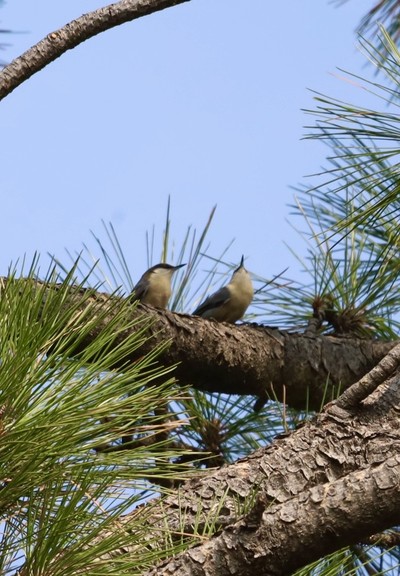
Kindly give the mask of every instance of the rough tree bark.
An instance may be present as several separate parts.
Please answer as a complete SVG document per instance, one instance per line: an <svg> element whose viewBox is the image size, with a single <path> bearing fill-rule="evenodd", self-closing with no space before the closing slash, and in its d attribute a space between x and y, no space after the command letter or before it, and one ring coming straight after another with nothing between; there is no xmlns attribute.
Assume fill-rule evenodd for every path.
<svg viewBox="0 0 400 576"><path fill-rule="evenodd" d="M140 320L129 329L129 334L136 331L142 334L142 346L121 360L120 365L127 361L134 362L144 354L160 347L159 362L166 366L176 365L174 375L181 384L187 384L204 391L252 396L282 400L292 407L300 409L320 409L323 403L337 397L338 391L346 389L369 371L395 346L396 342L384 342L345 337L323 336L311 337L254 324L229 325L183 314L177 314L144 306L131 306L122 298L89 290L82 298L82 291L72 289L66 297L65 306L77 306L84 310L87 318L99 316L99 321L86 339L76 343L75 352L83 351L92 339L96 338L111 315L116 314L119 306L125 306L128 318ZM121 341L128 336L128 332L116 334L114 346L118 346ZM58 286L49 284L47 290L55 290Z"/></svg>
<svg viewBox="0 0 400 576"><path fill-rule="evenodd" d="M213 536L196 544L185 552L156 566L146 575L206 576L239 574L243 576L283 576L344 546L366 541L370 535L400 523L400 432L398 424L400 409L400 379L397 373L382 384L359 405L343 408L344 402L333 402L320 414L291 434L277 439L269 446L235 463L188 482L151 511L151 532L165 530L165 522L176 535L190 533L196 525L201 533L202 526L215 520L218 528ZM253 497L256 493L249 511L240 517L237 512L240 504ZM129 516L123 520L129 525Z"/></svg>
<svg viewBox="0 0 400 576"><path fill-rule="evenodd" d="M380 531L400 523L400 433L398 423L400 408L400 379L397 373L389 378L384 368L384 383L373 377L364 379L301 428L248 457L188 482L152 510L151 531L165 532L165 522L179 536L214 520L219 528L207 541L198 543L182 554L159 565L147 574L204 575L287 575L297 568L345 545L355 544ZM271 395L299 409L307 405L317 408L341 388L347 388L366 373L394 347L395 343L323 336L312 337L251 325L231 326L218 324L189 316L158 312L139 307L127 309L127 313L143 318L134 330L146 327L151 339L124 360L135 361L140 354L169 339L171 345L159 355L160 362L171 365L178 363L175 374L180 381L204 390L266 397ZM58 31L52 33L0 72L0 99L64 52L102 31L148 14L190 0L123 0L77 19ZM111 297L94 294L82 306L92 306L91 314L110 305ZM129 524L130 516L119 520L117 529ZM74 292L68 305L80 299L80 292ZM77 344L76 353L87 345L87 341ZM239 516L240 503L248 511ZM123 334L116 337L115 346L121 341ZM389 370L397 367L396 357ZM94 329L89 338L97 338Z"/></svg>
<svg viewBox="0 0 400 576"><path fill-rule="evenodd" d="M176 5L191 1L189 0L122 0L84 15L72 21L62 28L52 33L13 61L0 72L0 101L26 80L67 51L75 47L86 40L104 31L133 20Z"/></svg>
<svg viewBox="0 0 400 576"><path fill-rule="evenodd" d="M170 345L158 357L164 363L182 361L176 372L183 383L193 382L198 388L232 392L243 394L252 394L269 388L282 391L286 385L294 404L301 402L296 391L291 392L291 380L304 388L310 383L314 398L319 398L328 373L334 383L347 378L346 385L362 377L337 400L328 404L323 412L292 433L278 438L270 445L235 463L206 473L184 484L161 503L152 506L149 533L160 531L160 541L166 526L178 537L215 521L218 530L207 541L194 535L193 546L183 553L159 565L147 574L206 575L284 575L343 546L361 542L377 532L400 523L400 379L397 370L399 349L395 344L323 336L306 337L252 325L234 326L214 323L198 318L129 305L124 299L95 292L72 289L65 294L65 306L82 307L86 318L99 317L86 341L77 343L75 352L80 353L122 305L128 317L140 320L130 328L151 336L150 340L143 339L143 346L121 360L121 370L125 361L134 361L150 348L169 339ZM58 290L57 285L47 285L42 298L47 303L48 291ZM117 531L130 524L128 516L118 521ZM115 347L127 336L126 332L116 335ZM378 358L384 359L366 376L367 367L377 363ZM129 553L129 547L114 554ZM34 285L43 290L43 285L37 281ZM229 372L229 378L222 377L225 370Z"/></svg>

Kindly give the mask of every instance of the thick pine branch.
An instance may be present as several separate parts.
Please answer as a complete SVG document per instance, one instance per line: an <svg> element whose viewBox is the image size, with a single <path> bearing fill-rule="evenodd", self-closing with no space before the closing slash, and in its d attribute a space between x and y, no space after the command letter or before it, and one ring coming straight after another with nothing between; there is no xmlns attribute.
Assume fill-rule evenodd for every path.
<svg viewBox="0 0 400 576"><path fill-rule="evenodd" d="M172 538L185 539L196 526L201 535L194 534L194 547L169 563L157 569L157 573L194 569L191 573L224 575L233 565L235 573L286 574L338 547L360 541L400 521L399 481L400 437L398 418L400 403L400 387L398 375L388 376L397 366L382 363L380 369L353 387L353 391L361 390L358 402L334 401L319 415L292 434L276 439L269 447L233 464L192 479L162 501L148 508L151 519L142 532L153 540L139 545L158 549L168 538L162 538L168 528ZM330 337L312 337L280 332L255 325L232 326L130 304L127 299L63 284L61 294L63 305L89 327L83 340L77 340L79 333L63 325L60 335L44 341L37 354L61 354L63 349L73 356L81 353L88 364L92 361L88 346L95 343L93 355L102 357L112 349L122 352L111 367L123 371L129 363L137 361L157 344L168 342L158 360L166 364L180 359L181 363L176 371L182 383L196 382L199 387L222 387L229 393L233 382L240 394L254 393L251 386L264 392L266 373L273 379L270 385L275 390L293 379L299 385L316 384L315 396L329 370L336 379L365 370L366 364L393 347L394 343L382 343ZM65 309L60 310L60 299L53 296L61 285L28 279L5 279L1 283L4 320L9 316L7 307L8 297L18 289L44 305L33 308L28 322L43 323L65 317ZM113 325L114 340L102 348L101 331L108 325ZM122 344L133 331L138 331L138 348L124 350ZM119 561L114 555L135 553L128 545L113 552L105 561ZM115 529L129 529L130 516L119 519ZM347 488L351 497L343 506L338 503ZM208 533L211 525L213 537L204 543L202 528ZM344 518L346 514L351 518L352 532L348 531ZM229 370L231 380L223 379L222 372ZM226 557L225 552L230 545L233 553ZM328 540L331 525L335 528L332 537ZM286 388L296 399L296 391ZM304 547L304 541L312 541L312 545ZM292 537L288 546L288 530ZM160 538L153 539L158 530ZM196 366L200 374L192 372Z"/></svg>
<svg viewBox="0 0 400 576"><path fill-rule="evenodd" d="M229 466L225 466L188 482L151 509L151 531L159 530L164 535L167 524L173 538L192 533L194 525L200 534L190 549L149 571L148 575L160 574L221 576L231 574L286 575L303 566L345 546L363 542L370 536L400 523L400 433L398 422L400 403L400 377L396 375L381 385L361 404L347 412L333 403L322 413L291 434L277 439L269 446ZM202 528L215 525L214 535L204 542ZM122 520L129 523L129 516Z"/></svg>
<svg viewBox="0 0 400 576"><path fill-rule="evenodd" d="M149 571L146 576L209 576L213 574L220 576L239 574L243 576L286 576L297 569L341 548L358 543L376 529L384 529L400 523L400 454L381 464L353 472L343 478L304 491L283 504L274 504L259 497L252 513L240 519L214 538Z"/></svg>
<svg viewBox="0 0 400 576"><path fill-rule="evenodd" d="M163 344L169 343L158 357L159 362L166 366L177 365L174 374L181 384L189 384L200 390L211 392L254 396L264 399L269 398L283 400L290 406L300 409L320 409L322 404L337 396L339 389L343 390L358 380L380 361L396 343L327 336L312 337L278 330L254 324L233 325L205 320L198 317L162 311L142 306L126 306L127 314L144 319L131 329L143 331L143 345L121 360L119 368L126 362L135 362L144 354ZM114 303L117 297L93 292L92 296L84 300L83 308L94 314L98 304L99 313L103 313L104 307ZM112 317L100 318L97 328L91 331L90 337L75 343L75 353L84 351L92 340L100 333L105 322ZM76 305L76 301L83 297L80 291L70 291L70 305ZM121 333L116 335L114 346L118 346L129 334ZM127 304L121 297L121 305ZM48 289L53 290L55 286L49 285ZM114 315L116 309L110 306Z"/></svg>
<svg viewBox="0 0 400 576"><path fill-rule="evenodd" d="M86 40L100 33L119 25L190 0L122 0L84 15L72 21L60 29L51 33L23 54L14 60L0 72L0 101L26 80L67 51L75 47Z"/></svg>

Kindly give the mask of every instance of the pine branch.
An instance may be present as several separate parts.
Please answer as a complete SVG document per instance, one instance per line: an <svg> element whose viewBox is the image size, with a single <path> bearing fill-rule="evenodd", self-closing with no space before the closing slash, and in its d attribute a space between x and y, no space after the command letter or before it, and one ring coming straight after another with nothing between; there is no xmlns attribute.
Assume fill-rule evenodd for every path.
<svg viewBox="0 0 400 576"><path fill-rule="evenodd" d="M274 503L259 496L253 512L230 526L214 538L147 572L147 576L180 576L216 574L226 576L236 573L246 576L261 574L272 576L284 576L322 556L360 540L377 526L384 528L400 522L400 492L397 488L400 482L400 456L396 456L377 466L373 465L361 471L355 471L335 481L305 491L283 503ZM374 510L374 514L365 514L366 509Z"/></svg>
<svg viewBox="0 0 400 576"><path fill-rule="evenodd" d="M149 354L157 347L157 360L165 366L176 366L174 374L182 385L189 383L196 389L211 392L256 396L262 400L270 398L280 400L297 409L319 409L323 403L328 402L337 397L339 390L343 390L356 382L372 368L395 346L396 342L389 342L346 337L322 336L311 338L302 334L283 331L254 324L234 325L205 320L194 316L172 313L141 305L126 308L135 320L128 331L116 331L112 346L117 349L134 331L142 335L140 345L121 357L114 367L123 370L124 364L137 362L145 354ZM68 343L69 354L82 355L106 325L112 321L120 306L126 304L122 297L97 292L91 288L83 295L82 290L69 290L65 299L65 307L75 307L82 314L89 314L87 320L91 327L83 338ZM44 285L37 280L37 287L50 293L58 288L56 284ZM5 286L8 279L3 279ZM21 279L22 285L27 280Z"/></svg>
<svg viewBox="0 0 400 576"><path fill-rule="evenodd" d="M153 531L165 532L166 522L173 538L193 534L192 548L149 571L147 575L160 574L191 575L240 573L244 574L286 575L332 551L365 541L379 531L388 529L400 523L400 433L398 425L398 406L400 402L400 382L393 378L379 387L364 405L359 405L353 413L332 414L328 411L319 415L291 434L275 440L270 446L234 463L187 482L174 494L154 505L150 522ZM214 528L208 539L204 541L205 531L211 524Z"/></svg>
<svg viewBox="0 0 400 576"><path fill-rule="evenodd" d="M0 100L4 98L25 81L67 51L74 48L86 40L100 33L122 24L190 0L121 0L77 18L58 30L49 34L43 39L9 64L0 73Z"/></svg>

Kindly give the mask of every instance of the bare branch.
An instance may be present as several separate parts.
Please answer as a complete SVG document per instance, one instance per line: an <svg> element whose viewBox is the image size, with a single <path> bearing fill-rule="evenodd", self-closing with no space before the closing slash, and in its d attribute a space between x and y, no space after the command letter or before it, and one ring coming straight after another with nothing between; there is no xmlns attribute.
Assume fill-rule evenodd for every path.
<svg viewBox="0 0 400 576"><path fill-rule="evenodd" d="M19 57L15 59L0 72L0 101L26 80L67 51L74 48L86 40L108 29L170 7L190 1L191 0L122 0L84 15L70 22L60 29L51 33Z"/></svg>
<svg viewBox="0 0 400 576"><path fill-rule="evenodd" d="M347 389L336 402L336 405L340 408L346 409L353 407L363 400L368 396L397 369L400 363L400 345L396 345L372 370L357 382Z"/></svg>

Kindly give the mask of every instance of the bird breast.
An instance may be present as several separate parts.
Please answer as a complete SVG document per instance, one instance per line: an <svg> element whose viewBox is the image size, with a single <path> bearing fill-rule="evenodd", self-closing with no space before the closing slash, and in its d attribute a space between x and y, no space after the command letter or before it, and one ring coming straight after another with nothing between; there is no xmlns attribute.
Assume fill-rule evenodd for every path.
<svg viewBox="0 0 400 576"><path fill-rule="evenodd" d="M157 274L152 277L150 281L150 285L146 293L142 299L143 304L149 304L155 307L160 308L166 308L167 304L171 295L171 284L169 275Z"/></svg>

